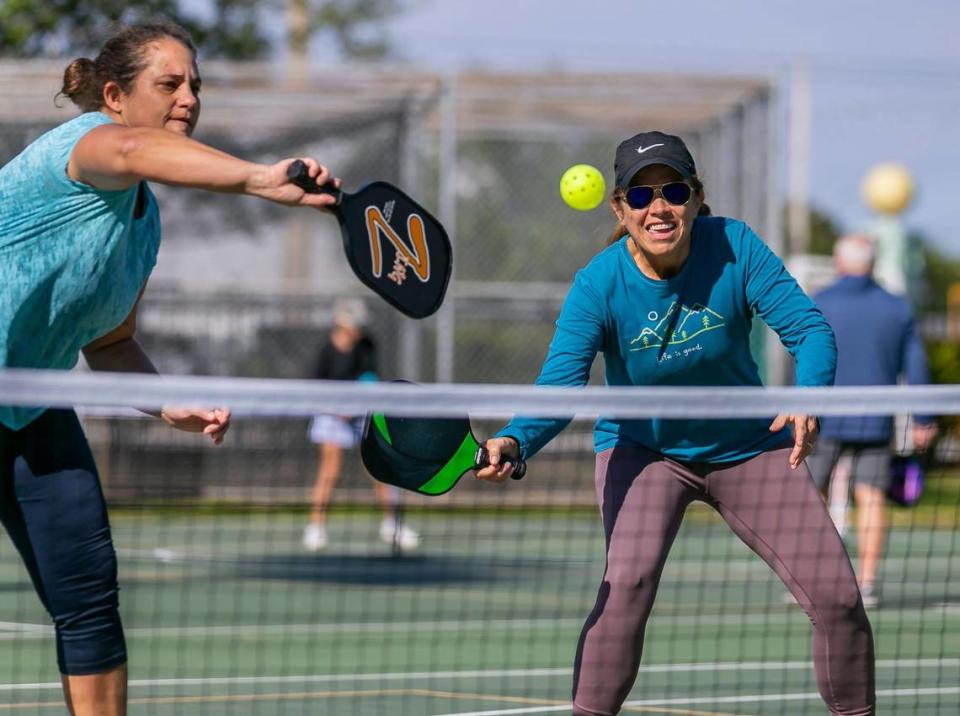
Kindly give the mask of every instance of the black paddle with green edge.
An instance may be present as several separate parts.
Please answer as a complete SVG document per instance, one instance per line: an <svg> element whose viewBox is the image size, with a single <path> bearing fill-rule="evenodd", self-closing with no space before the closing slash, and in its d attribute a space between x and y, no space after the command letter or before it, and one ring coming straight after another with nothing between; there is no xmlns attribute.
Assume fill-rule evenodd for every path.
<svg viewBox="0 0 960 716"><path fill-rule="evenodd" d="M442 224L417 202L393 185L382 181L367 184L354 193L343 192L331 185L319 185L309 175L307 166L298 159L289 165L287 175L290 181L309 193L327 193L337 198L332 210L339 222L345 254L353 271L362 282L400 311L413 318L423 318L436 312L442 303L452 273L452 251L449 238Z"/></svg>
<svg viewBox="0 0 960 716"><path fill-rule="evenodd" d="M475 438L468 418L434 418L389 416L382 413L372 413L366 417L361 444L361 458L368 472L379 481L425 495L440 495L452 489L465 472L489 465L486 447ZM520 480L527 470L524 460L507 460L514 463L512 478Z"/></svg>

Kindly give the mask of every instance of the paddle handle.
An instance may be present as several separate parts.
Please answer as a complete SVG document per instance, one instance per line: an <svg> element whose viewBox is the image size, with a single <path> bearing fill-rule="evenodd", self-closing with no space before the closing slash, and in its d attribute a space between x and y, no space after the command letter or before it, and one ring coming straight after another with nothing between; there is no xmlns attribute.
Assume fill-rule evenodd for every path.
<svg viewBox="0 0 960 716"><path fill-rule="evenodd" d="M526 472L526 462L521 459L508 458L507 461L514 465L514 469L511 475L511 479L519 480L523 478ZM475 469L480 469L489 465L489 455L485 446L482 444L478 446L475 457Z"/></svg>
<svg viewBox="0 0 960 716"><path fill-rule="evenodd" d="M314 178L310 177L306 164L302 161L298 159L291 163L288 167L287 172L287 176L290 182L296 185L308 193L317 194L328 194L332 196L336 199L336 206L340 206L342 199L342 191L331 184L318 185Z"/></svg>

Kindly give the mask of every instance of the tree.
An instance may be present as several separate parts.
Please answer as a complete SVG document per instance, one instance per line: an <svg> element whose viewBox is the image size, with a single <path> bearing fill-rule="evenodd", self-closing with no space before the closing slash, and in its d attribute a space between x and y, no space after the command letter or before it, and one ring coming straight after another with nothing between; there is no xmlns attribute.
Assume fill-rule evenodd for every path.
<svg viewBox="0 0 960 716"><path fill-rule="evenodd" d="M140 21L164 15L184 26L191 34L204 56L242 60L262 58L271 49L263 32L262 11L288 8L290 18L301 16L304 20L299 28L291 19L290 41L293 52L305 55L307 42L313 36L329 32L342 56L357 59L384 59L391 50L383 22L405 9L405 0L225 0L212 0L207 14L201 17L191 12L191 3L180 0L0 0L0 56L37 57L60 57L77 53L91 53L97 50L113 25Z"/></svg>
<svg viewBox="0 0 960 716"><path fill-rule="evenodd" d="M841 233L834 219L818 208L809 206L809 216L810 236L807 246L807 253L821 255L832 255L833 246ZM785 235L785 245L790 245ZM787 226L786 220L783 226ZM786 216L786 209L783 215Z"/></svg>
<svg viewBox="0 0 960 716"><path fill-rule="evenodd" d="M948 257L933 247L927 238L917 233L913 233L911 237L916 246L922 247L923 257L925 298L923 307L926 311L940 313L946 310L948 292L951 286L960 284L960 259Z"/></svg>
<svg viewBox="0 0 960 716"><path fill-rule="evenodd" d="M261 32L262 25L258 17L258 8L266 4L258 0L214 0L214 21L201 25L195 21L191 23L193 38L206 57L218 57L240 60L261 58L269 52L269 44Z"/></svg>
<svg viewBox="0 0 960 716"><path fill-rule="evenodd" d="M384 21L402 11L405 5L403 0L288 0L289 34L289 45L293 56L302 58L306 56L308 41L314 36L328 33L332 35L341 55L345 58L367 60L382 60L390 54L391 48L385 32Z"/></svg>
<svg viewBox="0 0 960 716"><path fill-rule="evenodd" d="M0 4L0 55L25 57L56 56L95 52L110 33L112 26L162 17L173 19L187 29L206 56L248 59L259 57L266 53L268 44L259 29L257 0L214 0L211 19L203 20L181 11L181 2L174 0L4 0Z"/></svg>
<svg viewBox="0 0 960 716"><path fill-rule="evenodd" d="M321 5L315 17L315 30L328 30L333 33L343 54L348 57L360 59L382 59L389 55L391 49L383 28L383 22L386 18L397 15L403 8L403 0L329 0Z"/></svg>

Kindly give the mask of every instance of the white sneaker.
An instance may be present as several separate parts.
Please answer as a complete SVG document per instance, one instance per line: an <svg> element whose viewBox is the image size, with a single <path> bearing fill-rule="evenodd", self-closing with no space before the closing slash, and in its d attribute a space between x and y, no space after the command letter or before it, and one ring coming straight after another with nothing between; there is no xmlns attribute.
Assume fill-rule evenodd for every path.
<svg viewBox="0 0 960 716"><path fill-rule="evenodd" d="M799 604L796 598L789 590L785 590L781 595L781 602L788 605Z"/></svg>
<svg viewBox="0 0 960 716"><path fill-rule="evenodd" d="M316 552L323 550L326 546L328 541L327 534L324 526L319 524L311 523L304 530L302 542L304 547L307 551Z"/></svg>
<svg viewBox="0 0 960 716"><path fill-rule="evenodd" d="M860 586L861 595L864 607L868 609L871 609L879 607L880 601L880 591L878 585L875 583L865 583Z"/></svg>
<svg viewBox="0 0 960 716"><path fill-rule="evenodd" d="M395 520L390 519L384 519L381 524L380 531L380 537L383 542L391 545L395 544L404 550L415 550L419 546L420 538L418 533L406 525L401 523L398 530Z"/></svg>

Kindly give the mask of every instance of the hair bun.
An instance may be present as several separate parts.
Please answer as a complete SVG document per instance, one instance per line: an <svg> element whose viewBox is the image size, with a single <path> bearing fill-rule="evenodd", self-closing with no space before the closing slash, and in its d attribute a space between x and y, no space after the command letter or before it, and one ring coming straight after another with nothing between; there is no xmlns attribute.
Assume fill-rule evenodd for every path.
<svg viewBox="0 0 960 716"><path fill-rule="evenodd" d="M100 108L101 103L96 91L97 85L95 79L96 69L94 61L84 57L73 60L64 71L62 88L58 96L64 96L68 98L84 112L95 111Z"/></svg>

